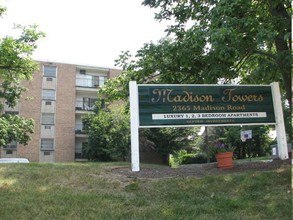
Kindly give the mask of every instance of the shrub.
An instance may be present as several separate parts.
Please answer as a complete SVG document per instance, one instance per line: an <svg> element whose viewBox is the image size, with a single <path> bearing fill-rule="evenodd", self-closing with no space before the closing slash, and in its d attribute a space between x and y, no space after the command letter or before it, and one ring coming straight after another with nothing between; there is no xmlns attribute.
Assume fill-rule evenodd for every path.
<svg viewBox="0 0 293 220"><path fill-rule="evenodd" d="M170 156L170 166L172 167L176 167L182 164L198 164L207 163L207 156L205 153L191 154L186 152L188 151L184 150L181 150L176 152L176 154ZM210 158L210 162L214 162L216 161L215 158Z"/></svg>
<svg viewBox="0 0 293 220"><path fill-rule="evenodd" d="M85 126L86 133L88 134L88 144L84 146L83 150L83 154L90 160L95 161L110 161L114 158L120 158L123 160L125 160L129 153L130 149L130 134L129 119L129 115L123 112L123 106L114 106L110 111L106 109L100 109L95 115L91 114L83 117L83 121Z"/></svg>
<svg viewBox="0 0 293 220"><path fill-rule="evenodd" d="M207 163L207 155L204 153L199 153L195 155L193 154L187 154L183 157L182 162L182 164L198 164ZM215 160L216 159L212 158L211 157L210 162L215 162Z"/></svg>
<svg viewBox="0 0 293 220"><path fill-rule="evenodd" d="M183 159L186 154L187 156L187 151L185 150L178 150L180 151L175 151L175 154L171 154L169 160L169 165L172 167L176 167L181 164L182 164Z"/></svg>

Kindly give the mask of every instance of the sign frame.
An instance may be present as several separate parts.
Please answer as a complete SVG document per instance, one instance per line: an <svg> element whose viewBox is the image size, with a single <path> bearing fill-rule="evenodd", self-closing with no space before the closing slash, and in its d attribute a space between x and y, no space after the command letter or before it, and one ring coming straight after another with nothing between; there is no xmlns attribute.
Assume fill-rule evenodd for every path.
<svg viewBox="0 0 293 220"><path fill-rule="evenodd" d="M160 84L138 84L139 106L139 125L141 128L154 127L170 127L207 126L211 124L213 126L234 125L250 124L251 125L270 124L274 125L275 121L274 110L272 100L271 85L263 85L259 86L255 85L216 85L196 84L192 85L188 84Z"/></svg>
<svg viewBox="0 0 293 220"><path fill-rule="evenodd" d="M131 167L132 171L136 172L140 171L139 160L139 128L167 127L184 127L207 126L231 126L254 125L262 125L266 124L275 125L277 131L277 135L278 147L280 159L284 160L288 158L288 153L284 122L283 115L279 86L278 82L274 82L269 85L224 85L225 86L241 87L242 86L252 86L256 88L266 86L271 88L271 92L273 105L273 111L275 120L272 122L266 122L246 123L243 121L240 123L218 123L208 124L204 123L192 124L161 124L141 125L141 121L139 95L139 87L150 86L162 86L166 87L175 86L207 86L218 87L223 85L208 85L184 84L180 85L168 84L137 84L136 81L130 81L129 84L130 113L131 135Z"/></svg>

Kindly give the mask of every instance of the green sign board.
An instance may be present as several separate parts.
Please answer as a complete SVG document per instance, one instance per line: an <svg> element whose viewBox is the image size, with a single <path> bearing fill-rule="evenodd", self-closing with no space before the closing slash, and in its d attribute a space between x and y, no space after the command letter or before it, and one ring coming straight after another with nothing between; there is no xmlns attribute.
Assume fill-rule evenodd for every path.
<svg viewBox="0 0 293 220"><path fill-rule="evenodd" d="M254 124L275 124L275 118L272 97L271 86L233 85L146 85L138 85L139 121L140 126L167 126L174 125L176 126L197 125Z"/></svg>

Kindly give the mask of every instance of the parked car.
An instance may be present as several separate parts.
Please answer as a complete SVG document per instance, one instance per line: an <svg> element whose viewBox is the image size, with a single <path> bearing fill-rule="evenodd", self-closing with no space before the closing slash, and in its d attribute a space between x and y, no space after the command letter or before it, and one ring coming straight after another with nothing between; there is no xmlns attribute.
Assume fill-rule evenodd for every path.
<svg viewBox="0 0 293 220"><path fill-rule="evenodd" d="M29 160L25 158L0 158L0 163L29 163Z"/></svg>

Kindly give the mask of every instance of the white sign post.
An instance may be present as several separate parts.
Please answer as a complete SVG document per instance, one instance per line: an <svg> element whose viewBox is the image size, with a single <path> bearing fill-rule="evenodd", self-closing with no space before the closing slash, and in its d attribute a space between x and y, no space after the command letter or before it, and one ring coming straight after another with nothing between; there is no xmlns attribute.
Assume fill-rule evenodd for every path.
<svg viewBox="0 0 293 220"><path fill-rule="evenodd" d="M130 103L130 115L131 135L131 167L132 171L136 172L140 171L139 163L139 112L138 105L139 107L138 100L138 88L136 82L137 81L132 81L129 83L129 87L130 95L129 93Z"/></svg>
<svg viewBox="0 0 293 220"><path fill-rule="evenodd" d="M274 82L271 84L272 92L272 96L273 100L275 117L276 121L276 125L275 127L276 129L278 150L279 154L279 158L283 160L288 159L288 151L286 135L284 121L282 106L280 92L279 88L279 84L278 82Z"/></svg>

